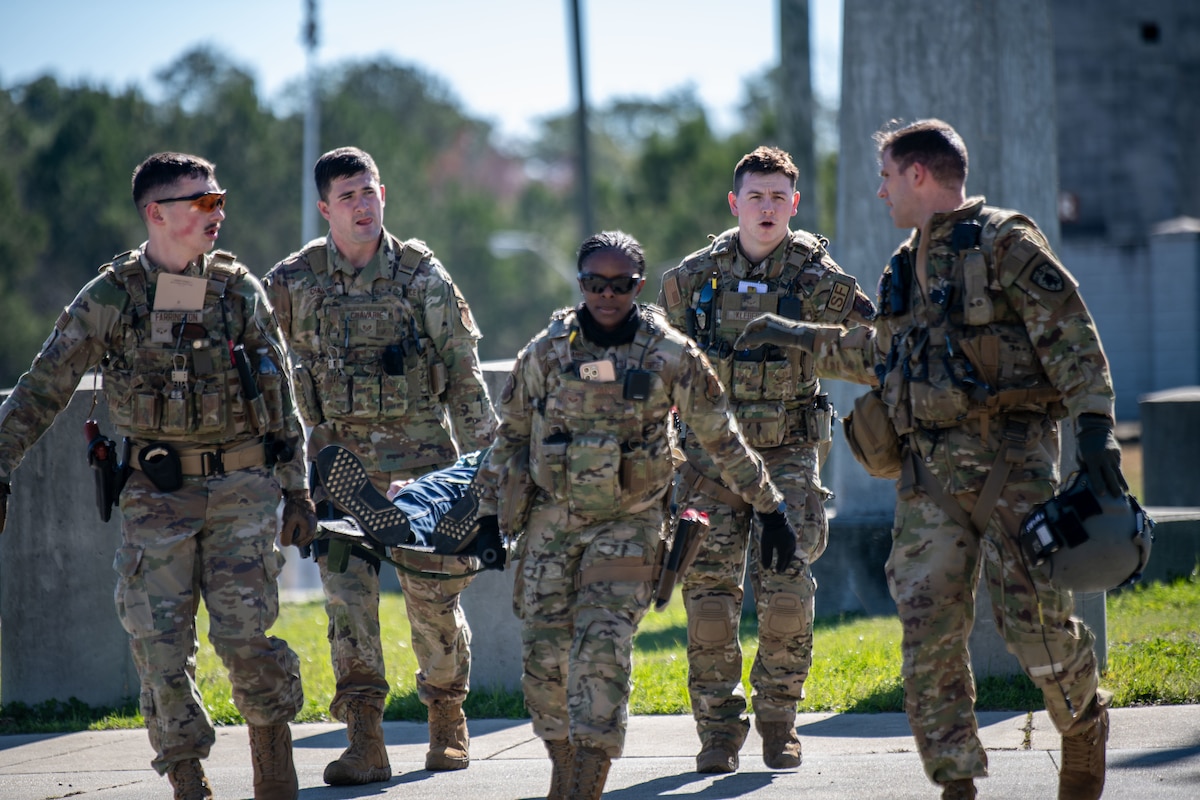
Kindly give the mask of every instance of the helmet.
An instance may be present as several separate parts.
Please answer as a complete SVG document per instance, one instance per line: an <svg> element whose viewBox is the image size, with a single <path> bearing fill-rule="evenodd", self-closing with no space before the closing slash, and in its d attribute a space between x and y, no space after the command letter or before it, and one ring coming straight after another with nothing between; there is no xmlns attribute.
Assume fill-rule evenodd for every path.
<svg viewBox="0 0 1200 800"><path fill-rule="evenodd" d="M1133 583L1140 578L1149 558L1155 521L1140 507L1133 495L1118 497L1094 492L1085 472L1072 477L1061 492L1031 512L1021 525L1020 543L1028 559L1036 566L1049 562L1049 572L1055 585L1078 592L1094 592L1107 591Z"/></svg>

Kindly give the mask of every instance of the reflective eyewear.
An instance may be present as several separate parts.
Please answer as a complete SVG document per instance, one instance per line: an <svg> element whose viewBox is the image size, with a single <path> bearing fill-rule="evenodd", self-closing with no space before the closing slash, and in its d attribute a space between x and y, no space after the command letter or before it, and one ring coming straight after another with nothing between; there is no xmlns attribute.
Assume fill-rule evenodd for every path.
<svg viewBox="0 0 1200 800"><path fill-rule="evenodd" d="M579 283L584 292L596 294L602 293L610 287L614 293L623 295L628 294L634 290L642 279L641 274L625 275L611 277L589 272L581 272L578 276Z"/></svg>
<svg viewBox="0 0 1200 800"><path fill-rule="evenodd" d="M186 196L162 199L151 201L159 203L190 202L193 208L207 214L224 207L226 190L219 191L205 191Z"/></svg>

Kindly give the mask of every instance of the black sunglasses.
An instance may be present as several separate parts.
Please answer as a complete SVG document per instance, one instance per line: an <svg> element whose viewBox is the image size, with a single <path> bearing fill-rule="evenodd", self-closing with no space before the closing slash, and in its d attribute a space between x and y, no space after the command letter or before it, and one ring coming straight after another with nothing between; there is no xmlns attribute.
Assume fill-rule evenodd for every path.
<svg viewBox="0 0 1200 800"><path fill-rule="evenodd" d="M146 205L155 202L159 203L190 202L194 208L204 213L212 213L214 210L224 208L226 190L217 191L205 190L192 195L148 201Z"/></svg>
<svg viewBox="0 0 1200 800"><path fill-rule="evenodd" d="M596 294L603 293L607 288L611 288L615 294L628 294L634 290L643 277L639 274L610 277L590 272L580 272L578 276L579 283L584 292Z"/></svg>

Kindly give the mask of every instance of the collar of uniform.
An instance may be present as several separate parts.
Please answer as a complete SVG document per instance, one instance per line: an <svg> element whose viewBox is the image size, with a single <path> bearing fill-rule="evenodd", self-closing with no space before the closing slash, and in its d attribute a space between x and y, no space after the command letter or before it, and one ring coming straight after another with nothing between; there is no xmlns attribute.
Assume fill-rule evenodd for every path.
<svg viewBox="0 0 1200 800"><path fill-rule="evenodd" d="M383 267L389 263L390 254L394 250L391 238L384 229L381 235L381 244L372 259L360 270L356 270L338 249L331 234L326 236L327 249L329 254L328 263L328 268L330 275L339 270L351 277L354 282L362 282L368 285L384 272Z"/></svg>
<svg viewBox="0 0 1200 800"><path fill-rule="evenodd" d="M138 250L138 259L149 278L159 273L169 271L148 257L148 242L144 242ZM201 254L198 258L188 264L182 272L177 274L189 277L202 277L206 271L208 254Z"/></svg>
<svg viewBox="0 0 1200 800"><path fill-rule="evenodd" d="M985 203L985 198L981 196L974 196L969 198L960 206L952 211L935 213L931 216L927 228L931 243L949 237L955 224L966 219L971 219L979 215ZM920 247L921 228L915 228L907 244L914 252Z"/></svg>
<svg viewBox="0 0 1200 800"><path fill-rule="evenodd" d="M733 275L740 279L756 278L765 279L778 277L782 272L784 255L791 238L790 228L778 246L766 257L756 264L750 262L740 247L740 238L736 239L736 256L733 262L732 269Z"/></svg>

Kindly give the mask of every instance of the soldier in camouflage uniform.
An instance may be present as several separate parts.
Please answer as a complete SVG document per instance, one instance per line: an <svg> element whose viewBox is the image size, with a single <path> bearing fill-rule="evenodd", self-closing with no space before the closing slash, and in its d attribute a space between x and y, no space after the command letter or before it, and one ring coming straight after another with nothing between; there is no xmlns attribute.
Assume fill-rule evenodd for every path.
<svg viewBox="0 0 1200 800"><path fill-rule="evenodd" d="M884 270L879 293L880 316L873 325L848 331L769 317L753 322L743 336L745 346L790 345L814 354L822 372L882 386L882 397L901 443L899 499L886 575L903 624L902 646L906 709L929 778L943 787L943 798L975 798L974 778L988 774L974 714L975 689L967 646L981 568L1001 634L1031 680L1042 690L1049 716L1063 736L1059 798L1099 798L1104 783L1109 693L1099 688L1093 633L1072 614L1073 596L1050 581L1046 567L1032 567L1022 555L1017 536L1024 516L1053 495L1059 478L1058 418L1068 414L1074 420L1080 465L1101 492L1122 497L1127 487L1120 470L1120 451L1113 434L1114 395L1107 362L1094 324L1076 287L1033 221L1014 212L986 206L982 197L966 197L967 151L959 135L942 120L925 120L877 134L882 170L880 192L897 227L915 229Z"/></svg>
<svg viewBox="0 0 1200 800"><path fill-rule="evenodd" d="M820 484L818 452L830 442L832 411L807 354L770 347L736 352L731 345L748 321L767 311L794 319L853 325L871 320L874 306L826 252L824 239L787 226L798 207L797 170L786 151L761 146L738 162L727 202L738 223L664 275L659 301L671 322L701 344L731 395L731 405L748 443L762 455L776 484L782 489L800 535L799 554L787 571L773 574L756 568L758 543L752 536L749 508L721 482L718 472L697 441L687 436L680 477L687 490L686 505L708 512L711 526L704 546L682 586L688 617L689 693L702 747L696 761L699 773L736 772L739 750L748 732L739 631L748 546L760 641L750 675L756 726L762 736L764 763L773 769L796 768L801 762L801 746L793 725L811 663L815 583L810 567L826 548L828 528L823 503L828 493Z"/></svg>
<svg viewBox="0 0 1200 800"><path fill-rule="evenodd" d="M678 445L671 411L675 407L728 482L764 521L764 546L778 571L785 571L796 548L796 536L761 458L745 444L716 373L696 344L669 325L660 308L633 302L644 283L645 261L640 245L626 233L605 231L584 241L577 257L583 304L554 313L549 326L522 349L501 399L501 421L496 443L484 465L479 516L481 531L492 530L511 515L497 489L511 482L505 473L527 448L528 473L537 491L517 550L516 609L523 622L523 689L535 733L545 741L554 766L550 798L599 798L612 759L622 755L631 678L632 637L652 598L655 567L664 532L664 512Z"/></svg>
<svg viewBox="0 0 1200 800"><path fill-rule="evenodd" d="M288 386L277 371L252 373L262 363L283 357L277 328L259 282L229 252L211 251L224 217L225 192L219 188L212 163L191 155L162 153L150 157L133 172L132 198L147 227L148 241L106 264L60 316L49 338L0 411L0 483L6 496L12 471L67 404L86 370L102 365L104 391L115 432L130 441L130 471L120 495L123 542L115 557L117 611L128 634L140 682L140 706L155 753L152 767L169 778L177 800L200 800L213 797L199 760L207 757L216 736L194 679L197 638L194 612L203 598L211 619L209 639L229 672L235 705L249 724L256 799L291 800L298 794L288 723L304 705L298 659L285 641L266 634L278 615L277 579L284 562L276 543L278 504L284 496L284 536L309 536L316 522L298 454L302 437ZM161 277L176 285L190 280L204 296L193 304L171 305ZM257 388L246 387L230 357L253 353L246 376Z"/></svg>
<svg viewBox="0 0 1200 800"><path fill-rule="evenodd" d="M356 148L341 148L322 155L315 167L319 211L330 222L330 232L277 264L263 281L291 353L291 367L299 411L310 430L306 454L311 462L325 445L340 444L362 459L377 488L453 463L460 453L490 446L496 421L477 358L478 330L464 297L429 248L418 239L400 240L382 227L386 191L372 157ZM380 726L388 692L379 626L379 564L354 557L344 573L333 572L318 558L329 618L329 637L337 686L330 713L346 723L350 747L324 771L329 784L359 784L386 780L392 776ZM467 729L461 706L467 694L470 667L469 630L458 598L469 579L441 581L399 574L413 635L419 699L429 708L430 742L425 768L435 770L463 769L469 765ZM438 571L468 572L479 563L466 555L439 559ZM322 503L322 488L313 487L314 499Z"/></svg>

